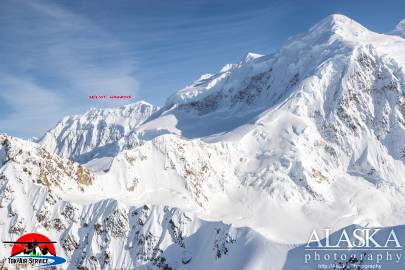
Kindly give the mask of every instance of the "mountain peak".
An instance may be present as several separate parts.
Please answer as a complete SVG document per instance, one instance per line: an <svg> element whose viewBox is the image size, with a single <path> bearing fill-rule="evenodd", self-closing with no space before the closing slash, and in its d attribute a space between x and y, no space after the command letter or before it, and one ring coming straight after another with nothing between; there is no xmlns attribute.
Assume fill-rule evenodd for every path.
<svg viewBox="0 0 405 270"><path fill-rule="evenodd" d="M242 63L248 63L253 61L258 58L262 57L263 55L255 53L250 52L246 54L242 61Z"/></svg>
<svg viewBox="0 0 405 270"><path fill-rule="evenodd" d="M347 26L353 23L357 24L359 24L350 18L344 15L338 14L331 14L323 19L314 26L313 28L315 27L332 28L339 26Z"/></svg>
<svg viewBox="0 0 405 270"><path fill-rule="evenodd" d="M133 103L127 105L131 106L140 106L142 105L153 106L152 104L144 100L140 100Z"/></svg>
<svg viewBox="0 0 405 270"><path fill-rule="evenodd" d="M345 37L350 36L357 36L366 32L369 30L357 22L348 17L344 15L338 14L333 14L328 16L316 24L310 29L310 33L323 34L321 33L337 34Z"/></svg>
<svg viewBox="0 0 405 270"><path fill-rule="evenodd" d="M155 107L155 106L143 100L140 100L133 103L127 104L120 107L114 108L99 108L93 107L88 110L83 116L96 113L96 114L100 113L101 114L117 113L118 112L130 110L140 110L145 107Z"/></svg>
<svg viewBox="0 0 405 270"><path fill-rule="evenodd" d="M52 129L47 132L39 141L48 151L73 160L84 163L96 156L99 157L112 156L119 150L121 146L118 142L121 138L128 136L133 130L160 108L152 105L145 101L139 101L117 108L94 108L81 115L67 116Z"/></svg>
<svg viewBox="0 0 405 270"><path fill-rule="evenodd" d="M350 18L344 15L340 14L332 14L323 19L325 20L323 21L328 21L333 23L336 24L344 24L351 23L353 20Z"/></svg>

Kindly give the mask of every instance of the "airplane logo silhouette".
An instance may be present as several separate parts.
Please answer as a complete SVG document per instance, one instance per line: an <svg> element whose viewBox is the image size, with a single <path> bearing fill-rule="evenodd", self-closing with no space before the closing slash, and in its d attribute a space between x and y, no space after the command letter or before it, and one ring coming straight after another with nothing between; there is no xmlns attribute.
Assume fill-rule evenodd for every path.
<svg viewBox="0 0 405 270"><path fill-rule="evenodd" d="M56 256L56 254L52 254L52 253L46 245L49 244L53 244L57 242L53 241L39 241L33 240L35 241L5 241L2 243L9 244L17 245L21 246L25 246L25 248L21 247L20 251L14 254L11 254L11 257L15 256L22 253L27 254L27 255L33 253L31 252L36 252L36 248L38 247L42 254L40 255L47 255L48 253L54 256ZM41 246L45 246L42 249Z"/></svg>

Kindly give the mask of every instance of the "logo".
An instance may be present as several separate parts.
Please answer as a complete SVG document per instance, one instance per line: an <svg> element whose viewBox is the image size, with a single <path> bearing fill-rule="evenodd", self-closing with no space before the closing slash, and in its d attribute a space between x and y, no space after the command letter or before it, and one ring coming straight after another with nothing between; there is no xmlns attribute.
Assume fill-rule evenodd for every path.
<svg viewBox="0 0 405 270"><path fill-rule="evenodd" d="M319 231L313 230L307 243L304 248L304 260L305 264L310 264L315 269L392 269L403 263L401 261L404 254L403 248L394 228L366 228L348 227L331 234L331 229L326 229ZM321 235L325 236L322 239Z"/></svg>
<svg viewBox="0 0 405 270"><path fill-rule="evenodd" d="M56 255L56 250L54 246L56 242L52 241L44 235L37 233L30 233L22 236L15 241L4 241L3 244L12 244L11 255L8 259L8 263L12 265L24 266L45 267L53 266L61 264L67 261L65 259Z"/></svg>

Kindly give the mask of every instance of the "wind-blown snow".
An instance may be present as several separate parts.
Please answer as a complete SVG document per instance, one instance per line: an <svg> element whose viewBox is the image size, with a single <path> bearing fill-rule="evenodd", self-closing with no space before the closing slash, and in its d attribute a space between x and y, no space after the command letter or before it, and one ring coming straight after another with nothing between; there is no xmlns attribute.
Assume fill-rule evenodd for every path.
<svg viewBox="0 0 405 270"><path fill-rule="evenodd" d="M404 38L405 38L405 19L402 19L397 25L396 27L392 33L392 34L400 36Z"/></svg>

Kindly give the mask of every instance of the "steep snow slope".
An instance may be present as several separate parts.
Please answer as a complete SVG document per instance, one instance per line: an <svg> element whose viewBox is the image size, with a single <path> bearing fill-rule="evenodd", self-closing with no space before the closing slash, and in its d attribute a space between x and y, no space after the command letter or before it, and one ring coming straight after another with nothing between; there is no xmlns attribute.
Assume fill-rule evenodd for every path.
<svg viewBox="0 0 405 270"><path fill-rule="evenodd" d="M128 105L115 109L92 109L80 116L76 115L66 117L62 120L52 129L47 132L38 142L42 144L51 152L78 162L85 163L95 158L100 158L113 156L126 145L136 144L137 140L129 136L132 130L146 120L149 116L155 112L158 108L144 101L142 101ZM126 140L122 144L118 143L119 139L126 137Z"/></svg>
<svg viewBox="0 0 405 270"><path fill-rule="evenodd" d="M62 269L208 269L267 269L271 270L312 269L318 264L314 259L303 265L303 260L308 253L303 245L286 245L271 241L249 228L240 228L217 221L204 221L195 214L172 207L138 203L133 203L122 197L110 195L110 199L96 198L92 193L102 185L108 185L96 175L92 174L78 164L67 161L49 153L37 144L2 135L0 135L0 179L2 188L0 192L0 214L2 218L0 229L3 241L14 240L24 233L33 231L42 233L59 242L56 246L58 255L67 258L67 263ZM363 263L359 261L337 259L334 263L350 265L350 269L354 269ZM390 261L382 263L393 270L402 269L403 265ZM381 243L381 236L387 235L391 228L386 228L374 238ZM398 235L403 235L404 226L394 227ZM1 245L0 252L9 254L8 246ZM1 267L10 267L5 257L0 262ZM256 198L256 208L261 208L262 198ZM332 235L331 239L336 242L340 231ZM133 162L135 157L127 156L127 162ZM349 232L358 226L346 228ZM290 223L283 220L284 225ZM297 240L296 244L303 243ZM117 183L109 183L113 186Z"/></svg>
<svg viewBox="0 0 405 270"><path fill-rule="evenodd" d="M405 92L404 56L405 40L399 37L374 33L343 15L332 15L311 28L308 32L292 39L275 55L248 57L238 65L227 66L217 75L205 76L170 97L162 109L137 129L138 135L149 134L149 138L169 132L187 139L200 137L202 149L214 143L228 144L233 151L224 164L231 173L224 177L228 182L236 178L236 184L266 191L274 198L303 202L314 199L332 201L336 199L332 188L336 181L363 182L381 191L391 192L403 198L404 182L401 176L405 171ZM162 135L139 148L143 149L160 143ZM152 158L150 166L158 163ZM207 177L207 181L212 181L213 177Z"/></svg>
<svg viewBox="0 0 405 270"><path fill-rule="evenodd" d="M2 135L0 139L1 166L0 177L2 188L0 192L1 203L0 212L2 218L0 229L3 241L14 240L24 233L32 231L40 232L59 242L56 246L58 254L66 258L68 262L63 269L173 269L215 269L312 269L319 263L312 258L307 264L303 264L303 259L309 254L304 245L286 245L271 241L249 228L240 228L217 221L204 221L194 214L176 208L159 205L129 203L120 199L99 199L89 196L89 190L101 181L79 165L50 154L39 145ZM363 263L359 261L338 259L331 262L351 266L346 269L354 269ZM402 269L402 265L390 260L382 263L390 269ZM386 238L391 228L386 228L374 238L379 242ZM394 227L398 235L403 235L404 226ZM4 255L9 253L8 246L1 245L0 250ZM337 231L330 238L336 243L341 231ZM5 257L0 262L1 267L10 267ZM256 207L260 208L261 198L256 198ZM358 226L352 226L346 229L350 232ZM359 251L353 251L349 253L360 255ZM289 224L284 219L283 224Z"/></svg>
<svg viewBox="0 0 405 270"><path fill-rule="evenodd" d="M51 154L38 145L11 137L0 135L0 181L1 185L0 196L0 213L1 217L0 232L3 241L14 240L21 234L33 231L43 233L50 237L59 241L57 253L69 261L64 268L73 269L135 269L205 269L209 266L213 269L236 268L240 269L267 268L270 257L280 258L272 263L272 269L280 269L289 248L269 241L262 236L248 228L237 228L221 222L208 222L200 219L194 214L185 212L179 209L162 205L130 204L114 199L100 199L90 196L98 187L97 178L80 165ZM0 245L1 254L9 254L8 246ZM0 266L9 266L6 257L0 261Z"/></svg>
<svg viewBox="0 0 405 270"><path fill-rule="evenodd" d="M329 96L326 87L333 88L338 93L343 92L344 85L339 81L339 77L349 73L346 69L361 62L362 55L369 56L377 61L369 68L368 72L371 77L367 78L370 84L380 83L375 80L378 73L386 73L386 78L381 78L381 74L379 80L389 80L390 76L394 76L393 83L403 83L401 67L404 65L403 40L399 37L374 33L348 18L341 15L331 15L310 29L308 33L303 34L292 39L275 55L265 56L248 57L249 61L244 60L238 65L228 65L218 74L201 78L169 98L160 112L144 124L141 130L146 132L158 128L190 138L206 136L222 132L227 132L249 121L255 121L257 115L265 110L275 109L294 95L305 94L301 92L314 95L322 88L319 95L330 98L321 102L325 104L325 109L333 110L333 96ZM357 67L362 74L368 70L364 63L363 68ZM329 84L316 88L317 82L325 82ZM320 99L309 101L316 105ZM312 88L311 83L316 86Z"/></svg>

